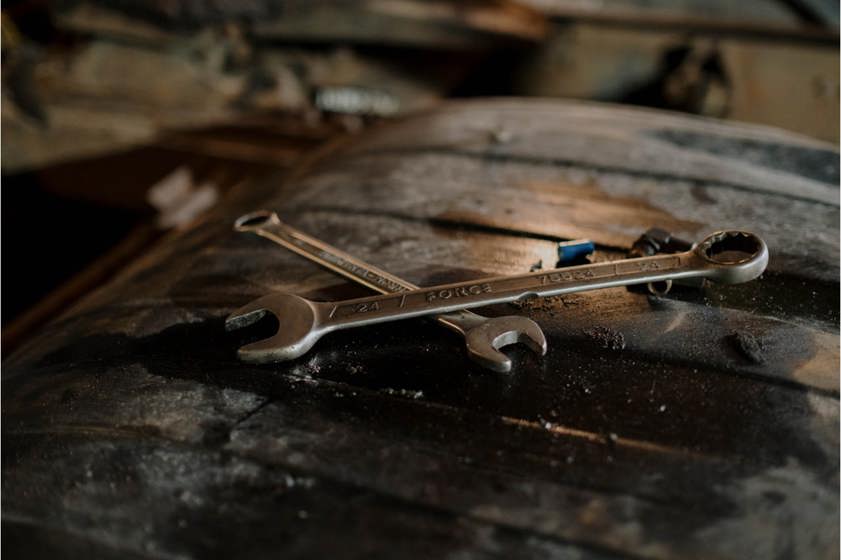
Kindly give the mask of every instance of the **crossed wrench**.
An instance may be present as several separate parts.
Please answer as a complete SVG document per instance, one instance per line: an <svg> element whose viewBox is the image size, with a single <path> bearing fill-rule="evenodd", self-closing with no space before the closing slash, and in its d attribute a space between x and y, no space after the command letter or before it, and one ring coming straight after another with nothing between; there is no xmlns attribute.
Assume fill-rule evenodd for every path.
<svg viewBox="0 0 841 560"><path fill-rule="evenodd" d="M687 252L599 263L511 276L464 282L338 302L314 302L293 294L275 293L259 298L233 312L226 320L226 328L230 330L246 326L255 322L269 311L279 319L281 327L272 337L246 345L239 350L240 357L246 361L261 362L292 360L305 354L324 334L336 330L400 319L448 312L498 303L511 302L537 296L549 296L595 289L687 278L705 278L724 283L740 283L754 279L764 271L768 261L768 249L763 240L751 233L737 230L714 232Z"/></svg>
<svg viewBox="0 0 841 560"><path fill-rule="evenodd" d="M420 289L414 285L306 234L281 221L275 212L261 210L241 216L233 226L236 231L254 233L272 241L328 269L376 291L386 294ZM499 372L510 372L512 365L511 360L497 349L515 343L523 343L532 350L543 356L547 350L547 342L539 325L531 319L517 315L488 318L466 310L459 310L438 315L434 318L445 327L464 337L468 356L473 360L486 368ZM275 357L269 353L244 351L239 354L244 360L256 362L273 361Z"/></svg>

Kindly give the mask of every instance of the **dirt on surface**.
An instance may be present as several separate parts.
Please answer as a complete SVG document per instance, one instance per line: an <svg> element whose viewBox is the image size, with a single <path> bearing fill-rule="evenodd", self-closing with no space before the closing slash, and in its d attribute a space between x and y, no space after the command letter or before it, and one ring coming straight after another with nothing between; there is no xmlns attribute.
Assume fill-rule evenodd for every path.
<svg viewBox="0 0 841 560"><path fill-rule="evenodd" d="M761 364L765 362L765 346L762 340L761 340L749 332L743 331L737 331L727 336L727 341L744 357L753 364Z"/></svg>
<svg viewBox="0 0 841 560"><path fill-rule="evenodd" d="M609 327L601 326L597 326L590 329L585 330L584 333L598 344L602 349L619 351L624 349L626 345L624 334Z"/></svg>

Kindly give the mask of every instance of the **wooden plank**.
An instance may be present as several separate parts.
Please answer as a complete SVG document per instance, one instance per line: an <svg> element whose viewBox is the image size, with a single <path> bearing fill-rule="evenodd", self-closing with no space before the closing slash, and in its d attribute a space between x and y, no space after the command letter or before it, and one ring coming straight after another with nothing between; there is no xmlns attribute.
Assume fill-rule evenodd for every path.
<svg viewBox="0 0 841 560"><path fill-rule="evenodd" d="M692 119L642 110L615 110L607 119L596 104L570 103L559 107L547 101L530 104L533 112L503 101L473 105L468 117L456 108L407 120L394 127L383 127L348 149L348 156L330 161L330 172L303 179L299 193L292 201L296 208L369 213L477 226L556 239L587 237L612 248L627 248L640 233L653 226L663 227L693 241L716 229L732 227L751 229L764 237L771 248L771 269L835 282L838 275L838 152L822 143L763 128L726 126L708 119ZM345 189L348 179L364 169L369 171L360 189ZM420 125L427 134L412 133Z"/></svg>
<svg viewBox="0 0 841 560"><path fill-rule="evenodd" d="M81 302L3 364L4 528L17 538L14 554L33 536L49 550L80 549L161 557L229 554L306 556L497 557L667 558L828 557L838 547L838 282L819 267L837 265L837 222L829 222L830 187L783 157L773 174L764 162L770 145L804 146L811 158L815 143L780 133L592 105L579 115L577 138L561 123L579 104L490 102L452 104L436 113L395 123L320 153L281 184L272 179L235 189L227 202L190 229L174 232L105 287ZM258 238L231 232L236 216L261 207L277 209L282 217L316 236L419 284L525 271L538 260L550 264L556 238L591 232L600 244L596 260L622 258L621 245L661 218L682 232L702 232L719 212L724 226L765 224L775 267L760 280L743 286L677 290L663 298L617 289L487 309L488 314L524 313L542 324L551 350L543 360L521 347L510 351L517 367L512 375L491 374L466 359L459 339L428 321L416 320L329 334L303 359L255 367L237 362L234 350L256 333L225 333L223 316L244 301L278 288L318 299L336 299L367 293ZM712 129L715 135L765 141L752 163L706 149L714 178L705 183L698 146L652 153L648 168L619 148L650 150L636 126L648 119L648 129ZM450 154L442 141L488 122L503 122L511 140ZM576 140L593 147L613 122L617 165L590 184L594 155L577 162ZM693 196L687 177L714 193L706 211L677 203ZM569 163L545 165L540 154L567 146ZM813 187L793 195L781 189L787 176ZM528 213L504 213L507 203L528 200ZM589 213L617 218L600 228ZM791 271L780 264L805 262L817 263ZM624 341L611 348L600 331ZM784 245L777 227L793 232Z"/></svg>

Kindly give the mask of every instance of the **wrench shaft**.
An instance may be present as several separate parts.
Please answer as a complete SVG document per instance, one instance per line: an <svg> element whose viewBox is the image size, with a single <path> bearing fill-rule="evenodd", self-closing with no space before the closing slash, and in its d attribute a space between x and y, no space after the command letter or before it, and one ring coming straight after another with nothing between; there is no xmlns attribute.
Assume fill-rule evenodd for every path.
<svg viewBox="0 0 841 560"><path fill-rule="evenodd" d="M371 264L364 262L345 252L282 222L273 213L255 213L255 215L267 218L257 226L236 226L241 231L252 232L286 248L291 251L328 269L382 294L397 293L420 289L419 287ZM456 308L445 314L439 314L435 318L441 325L462 335L487 319L472 312Z"/></svg>
<svg viewBox="0 0 841 560"><path fill-rule="evenodd" d="M353 325L379 322L398 314L405 317L445 312L456 309L510 302L530 297L560 295L595 289L647 283L670 279L707 276L714 267L707 266L692 252L664 255L585 265L554 270L529 273L516 276L498 277L438 286L390 296L379 296L349 300L335 304L322 304L328 309L323 324L331 328L344 328Z"/></svg>
<svg viewBox="0 0 841 560"><path fill-rule="evenodd" d="M251 231L280 245L330 270L350 279L375 291L386 294L418 289L418 287L379 268L359 260L344 252L285 224L272 222Z"/></svg>

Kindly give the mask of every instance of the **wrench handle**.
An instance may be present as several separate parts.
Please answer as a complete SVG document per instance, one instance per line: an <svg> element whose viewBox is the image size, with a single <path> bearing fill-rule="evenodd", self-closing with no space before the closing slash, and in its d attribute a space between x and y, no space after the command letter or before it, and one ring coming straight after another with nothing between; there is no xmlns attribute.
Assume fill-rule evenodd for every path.
<svg viewBox="0 0 841 560"><path fill-rule="evenodd" d="M258 211L240 218L235 224L235 230L250 232L270 240L336 273L382 294L394 293L419 289L418 287L319 240L281 221L274 212Z"/></svg>
<svg viewBox="0 0 841 560"><path fill-rule="evenodd" d="M406 318L519 300L531 297L560 295L588 290L687 278L708 278L727 283L739 283L754 279L764 271L768 261L768 250L764 242L752 233L740 231L721 231L712 234L687 252L614 261L457 283L419 289L398 294L355 299L342 302L317 304L322 326L329 330L385 321L398 316Z"/></svg>
<svg viewBox="0 0 841 560"><path fill-rule="evenodd" d="M234 230L253 233L280 245L289 250L338 274L382 294L388 294L421 289L419 287L307 234L280 220L276 213L264 209L243 216L236 220ZM487 319L467 310L455 309L445 314L439 314L434 318L444 327L463 336L471 329L484 323Z"/></svg>
<svg viewBox="0 0 841 560"><path fill-rule="evenodd" d="M693 252L623 260L541 271L514 276L506 276L456 283L409 291L394 295L359 298L342 302L320 304L326 312L324 323L341 329L353 325L379 322L395 315L410 317L515 301L530 297L559 295L588 290L653 282L681 277L709 276L713 270L700 263Z"/></svg>

